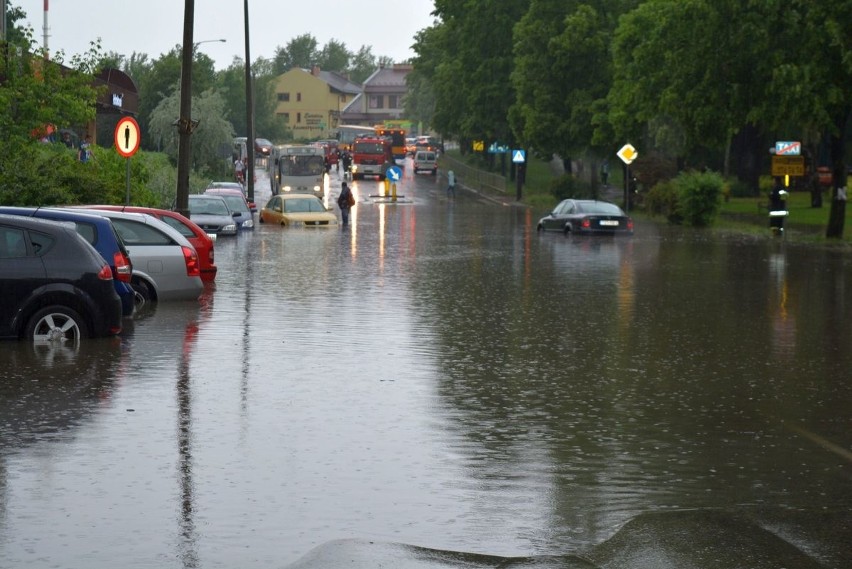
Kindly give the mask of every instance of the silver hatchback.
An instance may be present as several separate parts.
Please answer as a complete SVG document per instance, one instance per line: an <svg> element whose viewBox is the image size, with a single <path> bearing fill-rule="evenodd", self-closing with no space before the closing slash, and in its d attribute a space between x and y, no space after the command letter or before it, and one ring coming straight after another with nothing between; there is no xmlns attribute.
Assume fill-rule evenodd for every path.
<svg viewBox="0 0 852 569"><path fill-rule="evenodd" d="M124 241L133 264L131 284L138 294L146 301L193 300L198 299L204 289L200 274L200 264L197 253L189 241L177 230L160 220L148 214L132 213L104 210L82 210L110 218L116 230Z"/></svg>

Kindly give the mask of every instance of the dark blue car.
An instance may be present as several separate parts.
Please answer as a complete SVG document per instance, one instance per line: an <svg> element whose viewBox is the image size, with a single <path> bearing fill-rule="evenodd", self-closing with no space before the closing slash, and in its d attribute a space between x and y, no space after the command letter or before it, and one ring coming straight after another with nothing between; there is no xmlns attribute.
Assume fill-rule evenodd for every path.
<svg viewBox="0 0 852 569"><path fill-rule="evenodd" d="M97 250L112 270L115 290L121 300L123 316L129 316L133 315L135 304L135 293L131 286L132 266L127 250L121 238L108 218L86 213L54 209L45 209L33 207L0 207L0 213L10 215L25 216L73 223L77 232Z"/></svg>

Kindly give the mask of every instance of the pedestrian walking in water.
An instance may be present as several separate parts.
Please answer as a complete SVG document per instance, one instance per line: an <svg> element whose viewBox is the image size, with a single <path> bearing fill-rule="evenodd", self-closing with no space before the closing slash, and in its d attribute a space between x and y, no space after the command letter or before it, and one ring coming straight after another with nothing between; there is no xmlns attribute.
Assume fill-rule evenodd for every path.
<svg viewBox="0 0 852 569"><path fill-rule="evenodd" d="M455 197L455 190L456 180L455 175L453 170L448 170L447 175L448 180L447 195L449 197Z"/></svg>
<svg viewBox="0 0 852 569"><path fill-rule="evenodd" d="M354 197L346 182L342 182L340 194L338 198L338 205L341 211L342 225L346 227L349 223L350 210L352 206L354 206L356 202Z"/></svg>

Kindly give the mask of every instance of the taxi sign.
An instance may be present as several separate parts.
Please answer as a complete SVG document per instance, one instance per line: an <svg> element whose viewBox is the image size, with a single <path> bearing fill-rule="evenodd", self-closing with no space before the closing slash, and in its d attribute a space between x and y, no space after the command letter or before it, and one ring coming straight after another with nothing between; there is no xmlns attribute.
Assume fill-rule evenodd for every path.
<svg viewBox="0 0 852 569"><path fill-rule="evenodd" d="M797 156L801 154L801 143L798 141L776 141L775 146L775 154L779 156Z"/></svg>
<svg viewBox="0 0 852 569"><path fill-rule="evenodd" d="M617 156L626 164L630 164L638 157L638 153L634 147L631 144L627 143L617 152Z"/></svg>
<svg viewBox="0 0 852 569"><path fill-rule="evenodd" d="M129 158L138 151L140 144L140 129L138 123L134 118L127 116L119 120L116 126L114 137L114 142L116 150L122 157Z"/></svg>
<svg viewBox="0 0 852 569"><path fill-rule="evenodd" d="M391 181L394 182L401 180L402 176L402 171L399 166L393 165L388 168L386 172L386 178Z"/></svg>

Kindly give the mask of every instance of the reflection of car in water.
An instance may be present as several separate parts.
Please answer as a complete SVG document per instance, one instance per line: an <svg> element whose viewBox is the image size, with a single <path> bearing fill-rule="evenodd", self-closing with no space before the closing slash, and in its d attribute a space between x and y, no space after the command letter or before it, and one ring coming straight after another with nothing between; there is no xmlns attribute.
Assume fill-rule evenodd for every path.
<svg viewBox="0 0 852 569"><path fill-rule="evenodd" d="M559 203L550 214L542 218L538 223L537 227L538 231L560 231L566 235L573 234L580 234L633 235L633 221L617 205L603 201L566 199Z"/></svg>

